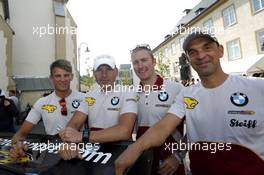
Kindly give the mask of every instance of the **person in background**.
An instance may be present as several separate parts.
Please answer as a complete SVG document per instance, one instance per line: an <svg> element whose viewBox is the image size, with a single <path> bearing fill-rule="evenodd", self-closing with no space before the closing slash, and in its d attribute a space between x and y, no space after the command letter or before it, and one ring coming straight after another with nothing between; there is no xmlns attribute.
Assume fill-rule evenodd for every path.
<svg viewBox="0 0 264 175"><path fill-rule="evenodd" d="M1 88L0 91L0 132L15 132L14 125L14 118L17 119L18 115L18 111L13 101L7 98L5 95L4 91Z"/></svg>

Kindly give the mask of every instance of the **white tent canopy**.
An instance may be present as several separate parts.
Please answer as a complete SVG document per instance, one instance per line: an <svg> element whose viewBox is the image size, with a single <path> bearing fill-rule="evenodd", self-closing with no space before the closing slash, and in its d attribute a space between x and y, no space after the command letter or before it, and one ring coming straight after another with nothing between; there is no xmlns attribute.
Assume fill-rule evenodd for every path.
<svg viewBox="0 0 264 175"><path fill-rule="evenodd" d="M231 74L252 74L258 72L264 72L264 54L259 54L261 55L256 55L240 59L232 61L225 62L221 62L222 67L224 72Z"/></svg>

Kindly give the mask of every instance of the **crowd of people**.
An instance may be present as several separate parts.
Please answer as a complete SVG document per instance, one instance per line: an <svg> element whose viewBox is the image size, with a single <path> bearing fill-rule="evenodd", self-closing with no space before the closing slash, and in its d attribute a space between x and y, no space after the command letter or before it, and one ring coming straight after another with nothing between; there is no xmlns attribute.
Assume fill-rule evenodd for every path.
<svg viewBox="0 0 264 175"><path fill-rule="evenodd" d="M183 48L193 69L198 73L199 79L192 78L189 82L184 80L180 83L166 80L155 71L156 62L149 45L139 45L131 51L131 60L135 73L139 77L141 90L132 91L126 88L121 88L115 84L118 72L114 58L108 55L102 55L95 58L93 67L93 71L98 87L85 94L71 90L70 86L73 76L71 64L65 60L57 60L50 65L50 79L54 85L54 92L38 100L34 105L20 128L14 135L12 139L11 157L17 158L25 154L26 146L22 142L37 123L42 119L45 127L46 135L59 135L66 145L82 143L101 143L132 140L132 131L136 131L136 141L127 148L115 161L116 174L121 175L136 161L145 150L153 148L154 159L152 165L152 175L158 174L165 175L183 175L188 173L184 161L187 151L190 155L192 174L236 174L243 175L249 173L255 175L262 174L264 170L264 110L262 106L264 97L264 80L260 78L252 78L241 76L227 75L221 68L220 61L224 53L224 49L217 39L209 34L198 31L190 34L183 43ZM168 145L178 145L182 143L186 144L193 143L205 143L211 145L211 143L222 143L229 149L218 151L225 155L219 158L216 153L210 161L206 161L207 152L197 152L193 150L167 149ZM0 107L1 116L0 131L14 131L10 123L17 114L16 100L7 99L1 91L0 100ZM60 156L65 160L82 157L78 148L73 149L69 146L59 150ZM232 150L236 146L243 146L242 151L234 153L239 159L232 158ZM184 121L186 125L186 132L183 132Z"/></svg>

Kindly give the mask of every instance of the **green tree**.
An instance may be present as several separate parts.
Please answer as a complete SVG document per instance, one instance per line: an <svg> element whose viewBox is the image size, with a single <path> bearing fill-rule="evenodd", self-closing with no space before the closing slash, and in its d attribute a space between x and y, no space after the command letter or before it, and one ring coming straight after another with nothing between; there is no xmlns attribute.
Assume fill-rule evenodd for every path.
<svg viewBox="0 0 264 175"><path fill-rule="evenodd" d="M131 73L132 75L131 70L121 70L119 71L119 75L120 83L123 85L132 85L133 84L133 80L131 76L130 75Z"/></svg>
<svg viewBox="0 0 264 175"><path fill-rule="evenodd" d="M156 70L160 75L164 77L168 77L170 76L170 72L169 70L170 66L168 65L170 65L170 61L168 59L166 64L165 62L164 64L164 55L162 50L159 55L159 58L157 59Z"/></svg>
<svg viewBox="0 0 264 175"><path fill-rule="evenodd" d="M91 77L88 73L88 75L85 75L81 76L80 81L80 83L86 86L90 89L95 83L95 79L92 75Z"/></svg>

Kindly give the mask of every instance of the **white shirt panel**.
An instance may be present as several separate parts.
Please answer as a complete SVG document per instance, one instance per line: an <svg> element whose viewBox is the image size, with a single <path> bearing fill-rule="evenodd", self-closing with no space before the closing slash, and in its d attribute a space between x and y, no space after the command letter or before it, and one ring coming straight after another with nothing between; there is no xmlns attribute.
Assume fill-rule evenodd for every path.
<svg viewBox="0 0 264 175"><path fill-rule="evenodd" d="M89 121L89 127L100 128L108 128L118 124L119 119L120 115L127 113L133 113L137 114L137 94L131 90L119 90L124 86L117 86L114 92L102 92L99 90L95 90L87 93L86 95L85 102L81 103L80 107L77 110L88 115Z"/></svg>
<svg viewBox="0 0 264 175"><path fill-rule="evenodd" d="M188 139L192 142L201 141L217 141L228 142L236 144L241 144L253 150L264 159L264 110L263 106L264 100L264 79L249 78L229 75L228 79L223 84L218 87L210 89L205 88L200 84L195 85L185 88L178 100L178 102L182 101L181 105L174 103L169 112L181 117L186 114L186 119Z"/></svg>
<svg viewBox="0 0 264 175"><path fill-rule="evenodd" d="M45 97L40 98L34 105L26 119L26 121L31 122L29 123L37 124L41 118L42 118L45 128L46 134L53 135L57 134L59 130L65 127L68 122L72 117L74 113L79 106L81 102L84 98L85 96L86 95L80 92L72 91L72 92L69 96L65 98L67 111L67 116L61 115L61 107L59 103L61 99L61 98L57 96L54 92L49 95Z"/></svg>

